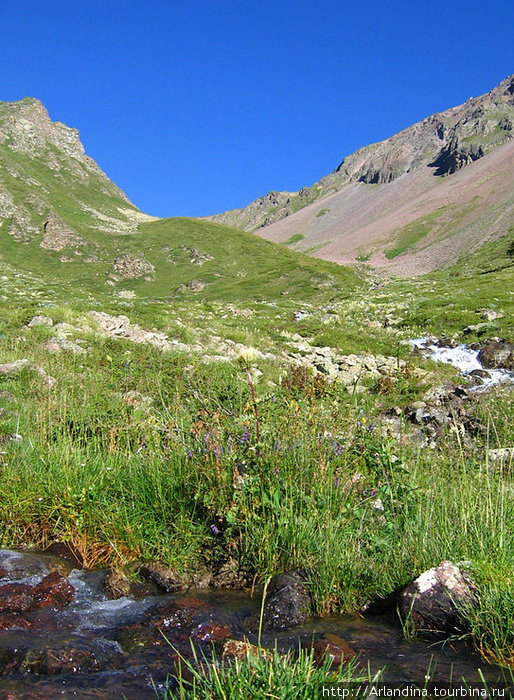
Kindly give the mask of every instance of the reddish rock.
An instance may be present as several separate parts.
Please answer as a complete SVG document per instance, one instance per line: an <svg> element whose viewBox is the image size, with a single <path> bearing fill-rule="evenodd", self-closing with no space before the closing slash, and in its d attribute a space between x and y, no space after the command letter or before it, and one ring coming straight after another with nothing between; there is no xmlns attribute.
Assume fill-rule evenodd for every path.
<svg viewBox="0 0 514 700"><path fill-rule="evenodd" d="M217 623L205 622L198 625L192 633L191 636L203 642L223 642L231 637L231 630L227 627L218 625Z"/></svg>
<svg viewBox="0 0 514 700"><path fill-rule="evenodd" d="M174 601L161 608L159 617L155 618L154 622L158 627L163 629L174 628L181 628L193 625L198 616L205 613L207 607L206 603L193 596L189 596Z"/></svg>
<svg viewBox="0 0 514 700"><path fill-rule="evenodd" d="M73 600L75 591L73 587L66 578L56 571L48 575L38 584L33 589L34 598L33 607L35 609L49 606L53 606L59 608L63 608Z"/></svg>
<svg viewBox="0 0 514 700"><path fill-rule="evenodd" d="M26 612L31 606L33 602L33 590L31 586L23 584L7 584L0 587L0 612Z"/></svg>
<svg viewBox="0 0 514 700"><path fill-rule="evenodd" d="M0 568L0 579L3 578L7 577L7 571L1 567Z"/></svg>
<svg viewBox="0 0 514 700"><path fill-rule="evenodd" d="M310 645L313 655L313 660L316 665L322 665L328 656L331 660L331 670L336 670L343 664L345 664L357 655L356 651L343 639L335 635L327 634L325 638L317 640Z"/></svg>
<svg viewBox="0 0 514 700"><path fill-rule="evenodd" d="M21 615L17 614L9 613L0 613L0 630L5 630L9 629L13 627L17 627L25 629L32 627L32 623Z"/></svg>

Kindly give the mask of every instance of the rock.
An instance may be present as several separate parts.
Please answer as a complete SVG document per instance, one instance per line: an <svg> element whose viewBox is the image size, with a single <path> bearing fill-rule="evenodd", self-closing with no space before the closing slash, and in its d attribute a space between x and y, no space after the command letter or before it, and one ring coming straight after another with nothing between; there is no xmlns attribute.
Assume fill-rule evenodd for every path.
<svg viewBox="0 0 514 700"><path fill-rule="evenodd" d="M219 625L219 624L212 622L204 622L200 624L192 631L191 636L199 641L216 643L223 642L230 638L232 633L228 627Z"/></svg>
<svg viewBox="0 0 514 700"><path fill-rule="evenodd" d="M46 383L50 386L54 385L56 380L45 373L43 369L25 359L21 359L10 363L0 364L0 376L15 376L19 374L24 370L27 369L34 372Z"/></svg>
<svg viewBox="0 0 514 700"><path fill-rule="evenodd" d="M62 351L67 351L72 353L76 355L81 354L85 354L86 350L77 343L67 339L63 338L53 337L46 341L44 347L50 352L54 353L58 353Z"/></svg>
<svg viewBox="0 0 514 700"><path fill-rule="evenodd" d="M466 573L457 566L449 561L444 561L438 566L424 572L412 583L404 589L399 600L399 610L404 623L412 625L415 630L421 633L450 633L461 632L464 627L462 610L475 604L474 586Z"/></svg>
<svg viewBox="0 0 514 700"><path fill-rule="evenodd" d="M83 558L81 554L71 543L54 541L44 550L46 554L53 555L62 559L71 564L75 568L79 569L83 568Z"/></svg>
<svg viewBox="0 0 514 700"><path fill-rule="evenodd" d="M14 627L22 629L30 629L33 623L18 613L0 613L0 630L6 630L10 629Z"/></svg>
<svg viewBox="0 0 514 700"><path fill-rule="evenodd" d="M41 649L30 649L24 650L24 657L18 668L19 673L46 675L75 674L96 672L108 669L115 669L119 667L121 660L121 653L113 647L89 647L78 642L75 646L52 647Z"/></svg>
<svg viewBox="0 0 514 700"><path fill-rule="evenodd" d="M152 583L143 583L136 581L130 579L125 572L118 569L112 569L108 571L104 580L104 588L107 597L112 600L130 596L137 599L142 599L152 595L157 595L159 591L156 585Z"/></svg>
<svg viewBox="0 0 514 700"><path fill-rule="evenodd" d="M53 326L53 321L51 318L44 316L36 316L31 319L27 325L30 327L42 326L46 326L48 327Z"/></svg>
<svg viewBox="0 0 514 700"><path fill-rule="evenodd" d="M490 322L483 322L477 324L469 325L463 329L463 334L468 335L472 333L479 335L483 335L486 331L486 330L490 328Z"/></svg>
<svg viewBox="0 0 514 700"><path fill-rule="evenodd" d="M506 340L488 341L478 354L478 359L485 368L500 368L510 370L514 370L514 345Z"/></svg>
<svg viewBox="0 0 514 700"><path fill-rule="evenodd" d="M53 572L48 575L38 584L34 587L33 591L34 599L32 607L35 609L50 606L58 608L62 608L69 604L73 599L75 594L75 590L68 580L58 572Z"/></svg>
<svg viewBox="0 0 514 700"><path fill-rule="evenodd" d="M490 373L485 370L481 369L475 369L469 373L469 376L476 377L482 379L488 379L491 377Z"/></svg>
<svg viewBox="0 0 514 700"><path fill-rule="evenodd" d="M48 250L58 252L69 246L79 246L84 244L83 240L55 214L53 212L49 214L44 226L43 237L39 247Z"/></svg>
<svg viewBox="0 0 514 700"><path fill-rule="evenodd" d="M143 277L148 280L154 279L155 273L155 267L142 256L126 254L114 259L108 274L110 280L115 281L122 279L135 279Z"/></svg>
<svg viewBox="0 0 514 700"><path fill-rule="evenodd" d="M272 651L253 645L246 641L237 640L233 639L229 639L224 645L222 654L222 658L235 658L240 660L244 660L250 657L262 658L266 660L271 660L274 655Z"/></svg>
<svg viewBox="0 0 514 700"><path fill-rule="evenodd" d="M492 309L481 309L476 312L480 314L482 319L490 322L498 319L503 317L503 313L498 312Z"/></svg>
<svg viewBox="0 0 514 700"><path fill-rule="evenodd" d="M312 650L314 664L319 666L324 664L327 657L331 659L330 670L338 670L342 664L346 664L358 654L344 639L332 634L328 634L323 638L315 641L310 644L308 649Z"/></svg>
<svg viewBox="0 0 514 700"><path fill-rule="evenodd" d="M304 623L311 614L311 598L307 586L307 572L303 570L297 570L273 576L267 590L263 611L263 626L267 629L277 630L289 628Z"/></svg>
<svg viewBox="0 0 514 700"><path fill-rule="evenodd" d="M151 563L143 566L138 570L138 574L147 581L150 581L157 585L164 593L172 593L184 589L184 583L180 576L175 570L158 563Z"/></svg>
<svg viewBox="0 0 514 700"><path fill-rule="evenodd" d="M488 451L488 457L490 462L499 464L504 465L512 464L514 460L514 447L509 447L505 448L492 449Z"/></svg>
<svg viewBox="0 0 514 700"><path fill-rule="evenodd" d="M220 589L218 588L238 590L245 588L249 582L249 577L246 571L241 570L237 562L233 559L229 559L209 579L208 586L213 589ZM237 474L244 484L244 477L236 466ZM199 585L195 582L196 588Z"/></svg>
<svg viewBox="0 0 514 700"><path fill-rule="evenodd" d="M0 613L7 612L26 612L31 608L34 599L33 588L25 584L13 583L0 586Z"/></svg>
<svg viewBox="0 0 514 700"><path fill-rule="evenodd" d="M159 615L154 618L153 624L160 629L171 629L176 628L191 627L199 617L203 616L207 613L208 608L205 602L194 596L187 596L164 605L159 611Z"/></svg>

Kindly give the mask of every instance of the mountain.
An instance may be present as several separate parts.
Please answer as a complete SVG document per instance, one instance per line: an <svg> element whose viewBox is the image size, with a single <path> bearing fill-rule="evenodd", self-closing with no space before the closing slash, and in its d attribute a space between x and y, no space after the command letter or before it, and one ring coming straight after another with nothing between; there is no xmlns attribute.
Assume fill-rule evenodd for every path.
<svg viewBox="0 0 514 700"><path fill-rule="evenodd" d="M317 261L249 234L214 223L191 219L158 219L141 212L85 153L77 130L51 120L44 106L38 100L26 98L20 101L0 103L0 259L15 270L34 273L51 284L111 295L124 294L165 298L192 295L208 298L228 296L274 297L278 294L309 296L323 290L323 294L357 282L354 274L335 265Z"/></svg>
<svg viewBox="0 0 514 700"><path fill-rule="evenodd" d="M485 95L467 100L463 105L430 116L384 141L370 145L344 158L335 171L310 187L303 188L298 192L271 192L245 207L214 216L212 220L254 231L267 239L287 244L320 257L342 263L364 261L397 274L418 274L456 261L461 254L507 232L514 221L514 74Z"/></svg>

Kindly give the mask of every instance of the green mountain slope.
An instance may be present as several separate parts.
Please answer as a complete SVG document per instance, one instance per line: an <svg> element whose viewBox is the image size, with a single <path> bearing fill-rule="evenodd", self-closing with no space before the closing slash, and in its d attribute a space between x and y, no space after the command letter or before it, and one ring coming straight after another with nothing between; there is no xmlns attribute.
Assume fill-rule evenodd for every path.
<svg viewBox="0 0 514 700"><path fill-rule="evenodd" d="M274 298L278 295L307 299L313 296L330 297L358 283L354 274L335 265L314 260L260 239L250 234L213 223L189 219L157 219L140 212L85 153L77 131L51 121L43 105L36 100L26 98L18 103L0 103L0 253L4 261L19 271L33 272L51 284L113 295L121 293L164 298L193 295L209 298Z"/></svg>

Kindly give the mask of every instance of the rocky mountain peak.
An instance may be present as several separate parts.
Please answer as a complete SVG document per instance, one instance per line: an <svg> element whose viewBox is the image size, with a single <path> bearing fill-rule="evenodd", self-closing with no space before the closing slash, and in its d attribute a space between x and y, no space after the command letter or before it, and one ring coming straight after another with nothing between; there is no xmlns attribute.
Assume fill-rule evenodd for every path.
<svg viewBox="0 0 514 700"><path fill-rule="evenodd" d="M0 103L0 143L6 143L11 150L34 156L44 154L50 145L62 152L78 160L85 161L85 153L77 129L71 128L60 122L53 122L43 104L35 98L25 98L17 102Z"/></svg>

